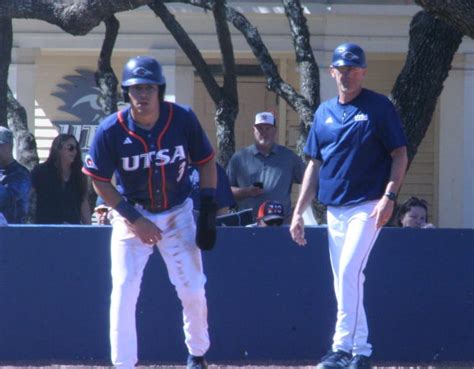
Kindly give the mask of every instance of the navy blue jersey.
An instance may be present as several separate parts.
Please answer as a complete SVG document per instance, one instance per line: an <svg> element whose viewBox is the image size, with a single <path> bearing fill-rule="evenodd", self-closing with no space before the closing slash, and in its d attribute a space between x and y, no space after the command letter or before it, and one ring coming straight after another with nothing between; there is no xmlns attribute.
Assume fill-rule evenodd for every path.
<svg viewBox="0 0 474 369"><path fill-rule="evenodd" d="M122 195L129 200L160 211L165 210L182 203L188 196L191 190L191 185L188 173L188 160L197 164L202 164L214 158L214 151L197 118L190 108L185 107L169 102L162 102L160 106L160 116L157 122L151 130L142 129L134 122L129 109L110 115L99 126L94 137L89 153L86 157L83 172L96 180L109 182L114 174L116 174L117 188Z"/></svg>
<svg viewBox="0 0 474 369"><path fill-rule="evenodd" d="M314 119L304 150L305 154L321 162L318 198L323 204L336 206L356 204L364 201L378 199L382 196L389 179L392 160L390 153L395 149L406 145L406 139L399 116L394 106L387 97L364 88L355 99L347 104L341 104L336 97L321 104L317 110Z"/></svg>

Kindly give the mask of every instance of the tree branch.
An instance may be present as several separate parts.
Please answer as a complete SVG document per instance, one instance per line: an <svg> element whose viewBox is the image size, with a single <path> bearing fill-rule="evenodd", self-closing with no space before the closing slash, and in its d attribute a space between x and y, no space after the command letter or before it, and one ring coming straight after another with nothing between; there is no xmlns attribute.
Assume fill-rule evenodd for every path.
<svg viewBox="0 0 474 369"><path fill-rule="evenodd" d="M96 83L100 90L99 99L99 105L106 116L113 113L117 110L117 89L118 81L111 65L111 60L114 47L117 37L120 24L116 17L113 15L107 18L104 22L106 26L106 31L98 63L98 67L95 76Z"/></svg>
<svg viewBox="0 0 474 369"><path fill-rule="evenodd" d="M224 80L223 89L223 93L236 104L238 104L237 83L235 63L234 53L231 35L229 30L225 12L226 4L226 0L216 0L213 9L217 35L222 57L223 63Z"/></svg>
<svg viewBox="0 0 474 369"><path fill-rule="evenodd" d="M9 68L11 63L11 54L13 33L12 24L12 18L0 18L0 126L7 127L7 105L8 77Z"/></svg>
<svg viewBox="0 0 474 369"><path fill-rule="evenodd" d="M296 59L300 72L300 83L302 95L306 98L314 111L320 104L320 89L319 68L314 56L310 42L310 34L307 26L307 22L303 12L303 8L299 0L283 0L285 11L289 24L295 52Z"/></svg>
<svg viewBox="0 0 474 369"><path fill-rule="evenodd" d="M410 162L414 158L418 147L425 135L430 123L436 106L437 100L442 91L444 82L448 76L453 58L462 40L462 34L454 28L442 21L434 18L422 10L415 15L410 25L409 40L409 49L406 62L394 85L392 92L393 101L400 113L408 140L408 151Z"/></svg>
<svg viewBox="0 0 474 369"><path fill-rule="evenodd" d="M449 24L459 32L472 38L474 38L474 3L470 0L414 0L418 5L422 6L424 10L432 16L443 20Z"/></svg>
<svg viewBox="0 0 474 369"><path fill-rule="evenodd" d="M215 80L206 62L202 56L199 50L183 28L176 20L174 16L169 11L162 1L156 0L149 5L149 6L162 21L178 43L181 48L192 63L196 69L212 99L217 104L222 98L222 92L220 87Z"/></svg>
<svg viewBox="0 0 474 369"><path fill-rule="evenodd" d="M254 55L260 63L263 72L267 79L267 84L268 88L284 99L290 106L302 116L307 116L309 112L313 112L308 102L303 96L299 95L293 87L283 81L279 74L278 69L265 45L262 40L256 27L251 24L244 15L229 6L226 6L226 17L229 22L233 24L236 29L240 31L246 40ZM208 0L179 0L176 2L184 3L200 7L207 10L212 10L212 1Z"/></svg>
<svg viewBox="0 0 474 369"><path fill-rule="evenodd" d="M217 106L215 118L218 150L217 155L217 160L221 165L226 166L235 150L235 137L234 128L239 109L238 98L237 80L233 45L225 13L226 4L226 0L215 0L213 10L215 25L221 53L223 61L224 82L222 91L224 96Z"/></svg>
<svg viewBox="0 0 474 369"><path fill-rule="evenodd" d="M11 0L10 2L0 2L0 13L3 17L16 18L29 18L42 20L59 27L68 33L75 35L84 35L88 33L105 19L118 12L126 11L135 9L141 6L148 5L153 0L122 0L80 1L68 4L61 1L51 0Z"/></svg>

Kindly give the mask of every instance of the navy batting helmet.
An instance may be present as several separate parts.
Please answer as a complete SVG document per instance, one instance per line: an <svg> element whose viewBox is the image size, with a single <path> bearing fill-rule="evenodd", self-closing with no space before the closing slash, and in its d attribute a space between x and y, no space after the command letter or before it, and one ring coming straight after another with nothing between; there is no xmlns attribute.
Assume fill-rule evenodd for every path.
<svg viewBox="0 0 474 369"><path fill-rule="evenodd" d="M153 84L162 85L166 83L165 78L163 75L161 65L153 58L145 56L138 56L133 58L132 58L125 64L122 76L122 87L127 87L138 84Z"/></svg>
<svg viewBox="0 0 474 369"><path fill-rule="evenodd" d="M129 103L128 91L128 87L139 84L156 84L160 86L159 93L159 100L163 102L166 86L166 81L160 63L153 58L146 56L139 56L132 58L125 64L122 75L122 88L124 101Z"/></svg>
<svg viewBox="0 0 474 369"><path fill-rule="evenodd" d="M361 47L356 44L352 43L345 43L340 45L335 49L333 53L331 66L335 67L348 66L366 68L366 60L364 51Z"/></svg>

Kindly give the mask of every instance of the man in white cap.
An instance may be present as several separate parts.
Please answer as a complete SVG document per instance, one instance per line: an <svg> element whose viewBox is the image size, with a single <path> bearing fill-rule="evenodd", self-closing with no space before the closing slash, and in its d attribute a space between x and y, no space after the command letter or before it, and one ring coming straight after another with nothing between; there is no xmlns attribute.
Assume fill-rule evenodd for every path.
<svg viewBox="0 0 474 369"><path fill-rule="evenodd" d="M256 114L254 126L255 143L236 152L228 163L227 172L234 197L240 209L252 208L256 219L259 206L267 200L274 200L283 204L286 220L291 214L291 189L293 183L301 184L304 171L304 165L301 159L291 150L275 143L277 129L275 116L269 111Z"/></svg>
<svg viewBox="0 0 474 369"><path fill-rule="evenodd" d="M31 187L30 175L28 170L13 158L13 135L10 130L0 125L0 211L8 223L24 223L28 212L29 194Z"/></svg>

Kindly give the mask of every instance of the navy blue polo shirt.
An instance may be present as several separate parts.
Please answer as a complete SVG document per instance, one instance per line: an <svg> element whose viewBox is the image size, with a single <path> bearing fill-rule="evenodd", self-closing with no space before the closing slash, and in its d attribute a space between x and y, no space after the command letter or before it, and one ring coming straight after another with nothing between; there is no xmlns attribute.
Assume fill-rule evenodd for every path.
<svg viewBox="0 0 474 369"><path fill-rule="evenodd" d="M350 205L381 198L389 179L392 161L390 154L394 149L405 146L407 142L398 113L388 98L371 90L363 89L355 99L346 104L341 104L336 97L321 104L315 114L313 122L304 150L305 154L321 162L319 177L319 185L318 198L321 203L334 206Z"/></svg>

